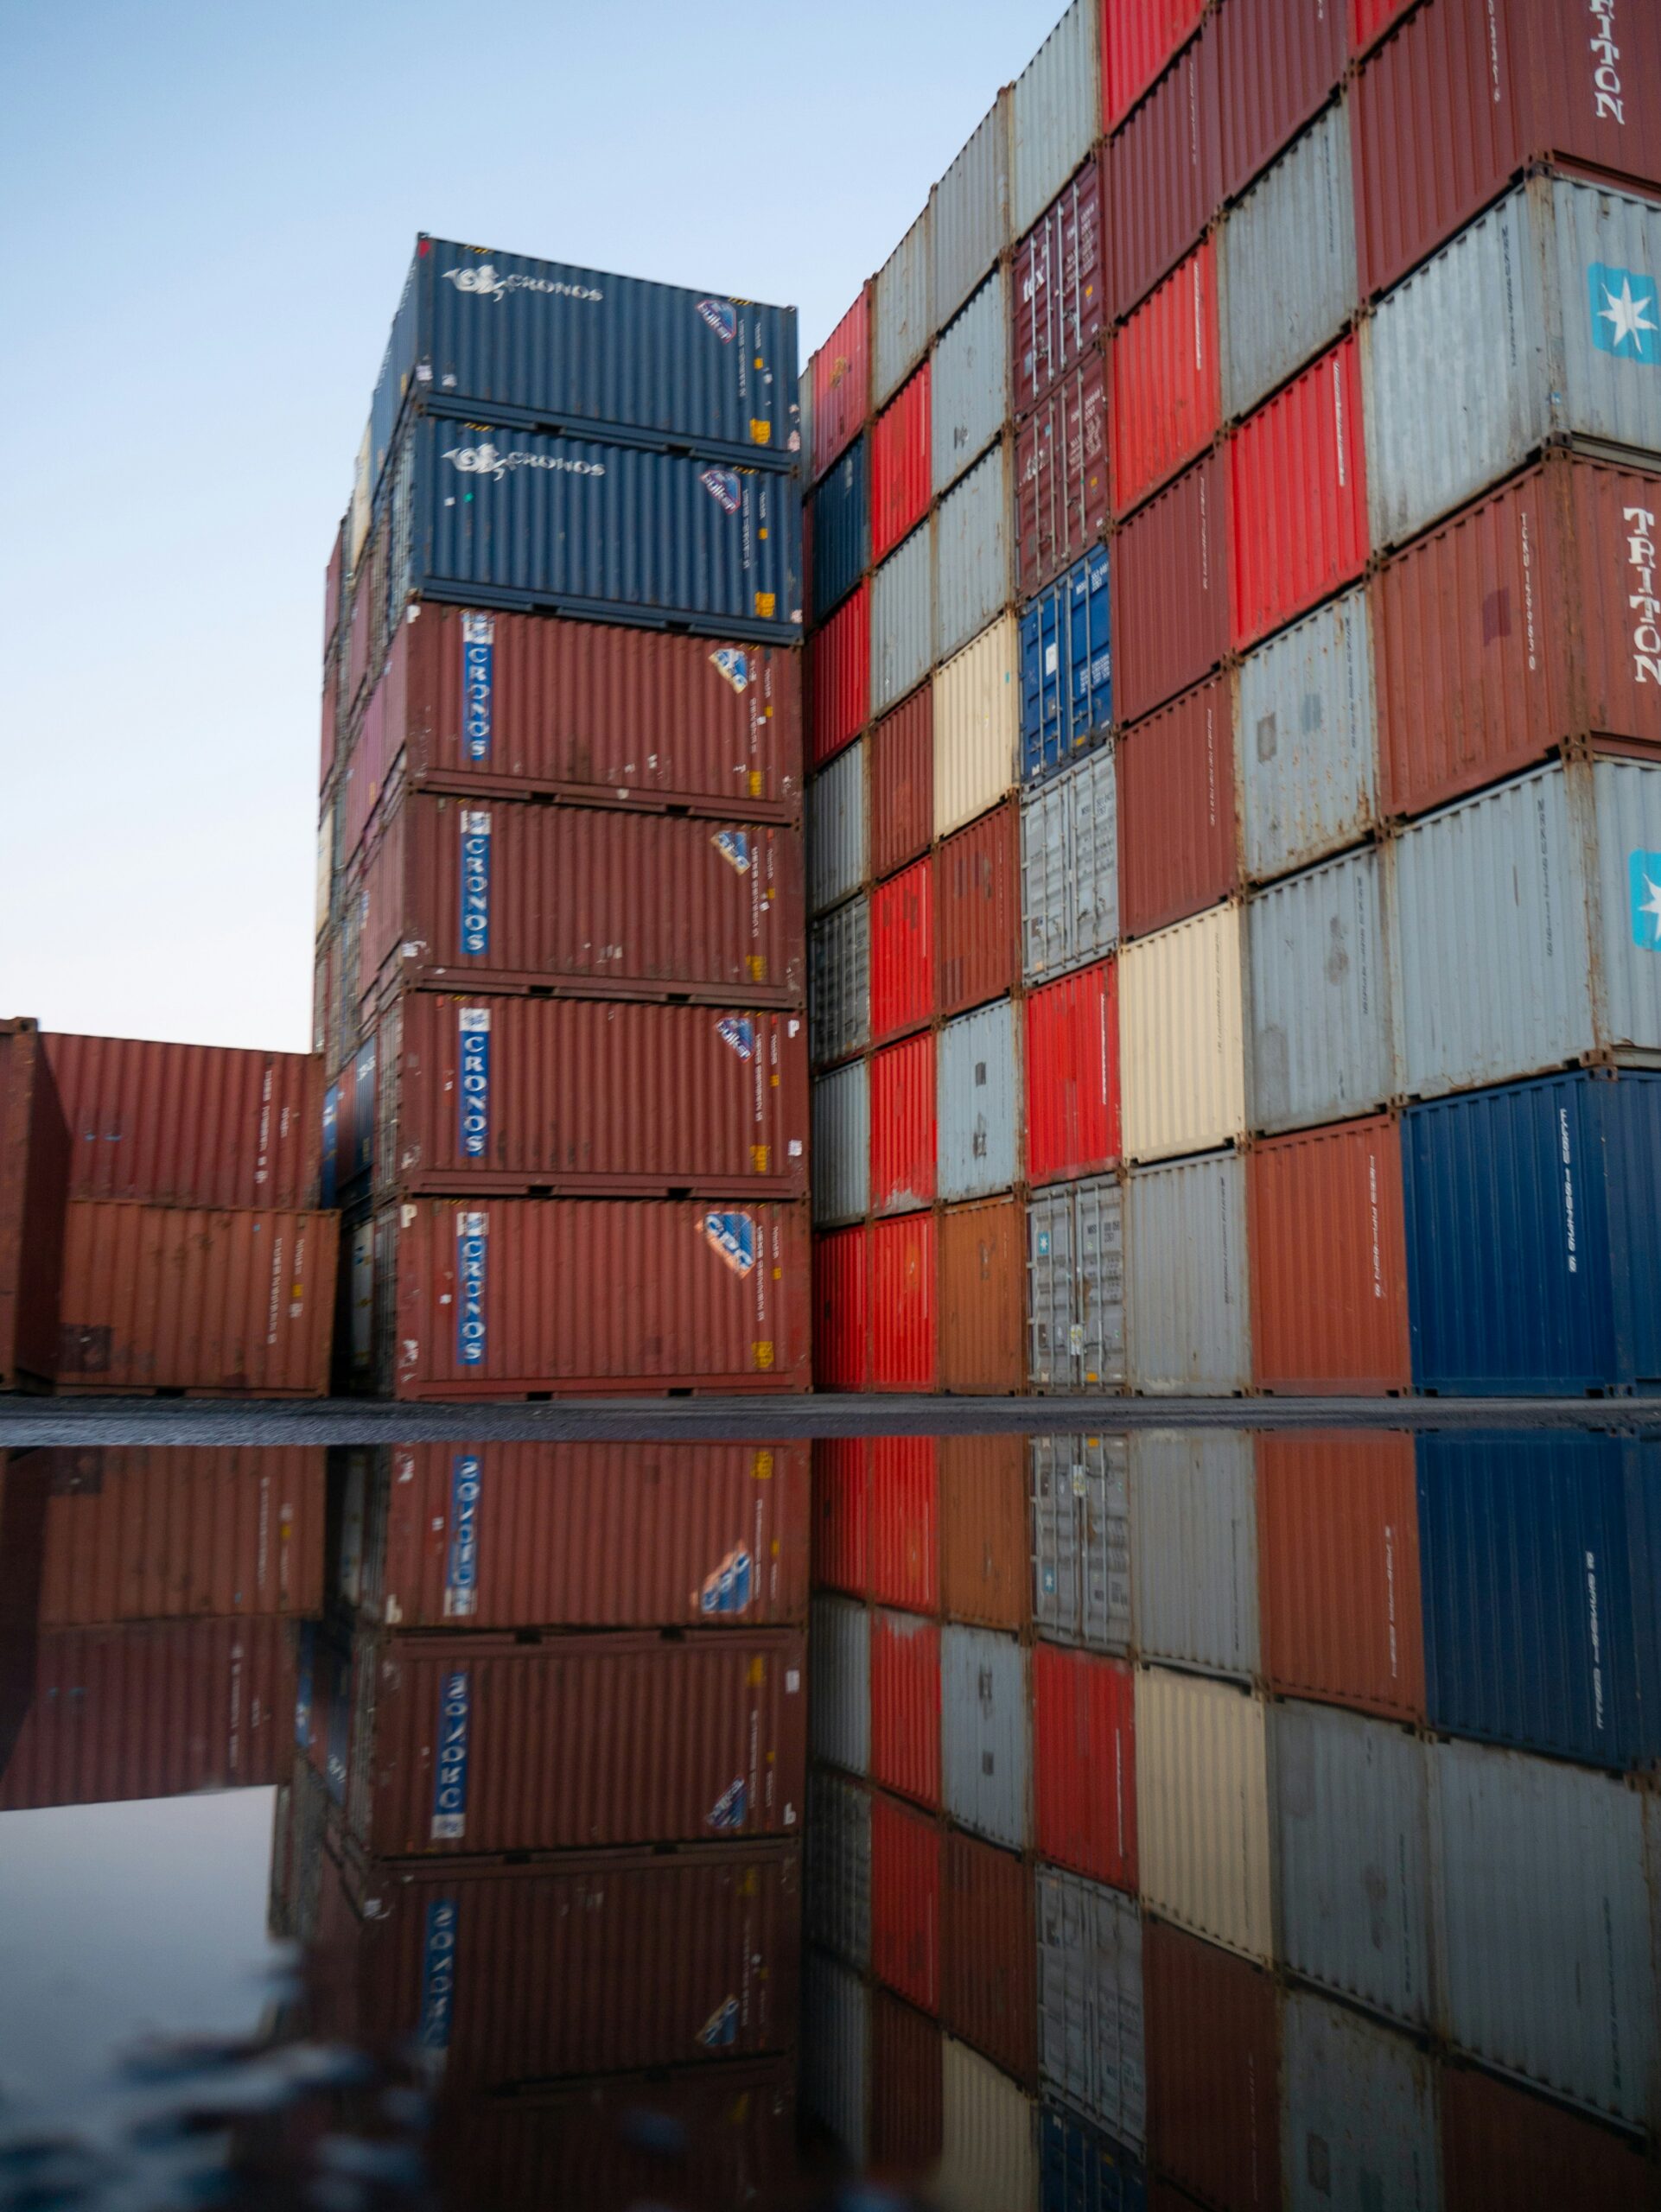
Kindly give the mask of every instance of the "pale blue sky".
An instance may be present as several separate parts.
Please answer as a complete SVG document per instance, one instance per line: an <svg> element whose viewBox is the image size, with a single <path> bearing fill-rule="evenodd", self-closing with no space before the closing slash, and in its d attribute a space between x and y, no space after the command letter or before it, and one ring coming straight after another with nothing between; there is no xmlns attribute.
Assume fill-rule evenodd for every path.
<svg viewBox="0 0 1661 2212"><path fill-rule="evenodd" d="M416 232L799 304L805 348L816 344L923 204L927 188L1060 13L1060 0L870 0L722 9L649 0L627 7L288 0L269 10L225 0L0 0L0 199L10 238L0 315L0 613L8 679L0 696L0 1014L34 1014L48 1026L302 1049L309 1043L321 574Z"/></svg>

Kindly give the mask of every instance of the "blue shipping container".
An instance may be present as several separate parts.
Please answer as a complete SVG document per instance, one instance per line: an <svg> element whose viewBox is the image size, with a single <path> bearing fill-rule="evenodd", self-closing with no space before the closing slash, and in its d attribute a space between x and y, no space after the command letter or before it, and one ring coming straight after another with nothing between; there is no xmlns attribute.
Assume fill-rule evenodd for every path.
<svg viewBox="0 0 1661 2212"><path fill-rule="evenodd" d="M652 626L689 624L712 633L772 642L800 637L799 499L794 478L630 448L454 422L420 411L409 419L392 481L391 534L398 582L386 619L395 626L408 593L475 606L551 611Z"/></svg>
<svg viewBox="0 0 1661 2212"><path fill-rule="evenodd" d="M1566 1432L1557 1434L1422 1434L1417 1440L1419 1539L1428 1715L1434 1728L1625 1771L1654 1763L1661 1750L1661 1443Z"/></svg>
<svg viewBox="0 0 1661 2212"><path fill-rule="evenodd" d="M865 436L860 435L814 488L808 511L811 538L812 620L821 623L854 588L869 564L869 534Z"/></svg>
<svg viewBox="0 0 1661 2212"><path fill-rule="evenodd" d="M796 310L492 251L419 237L377 385L371 416L372 492L395 443L398 417L411 392L453 412L482 414L504 427L572 429L641 444L660 440L693 448L704 456L790 467L801 451Z"/></svg>
<svg viewBox="0 0 1661 2212"><path fill-rule="evenodd" d="M1145 2212L1147 2196L1145 2175L1140 2162L1127 2150L1060 2107L1045 2106L1041 2113L1041 2212Z"/></svg>
<svg viewBox="0 0 1661 2212"><path fill-rule="evenodd" d="M1023 779L1034 783L1064 767L1106 737L1112 720L1109 555L1105 547L1097 548L1027 605L1021 621Z"/></svg>
<svg viewBox="0 0 1661 2212"><path fill-rule="evenodd" d="M1403 1118L1403 1157L1413 1377L1418 1389L1456 1395L1661 1392L1661 1073L1622 1071L1619 1076L1578 1071L1410 1106Z"/></svg>

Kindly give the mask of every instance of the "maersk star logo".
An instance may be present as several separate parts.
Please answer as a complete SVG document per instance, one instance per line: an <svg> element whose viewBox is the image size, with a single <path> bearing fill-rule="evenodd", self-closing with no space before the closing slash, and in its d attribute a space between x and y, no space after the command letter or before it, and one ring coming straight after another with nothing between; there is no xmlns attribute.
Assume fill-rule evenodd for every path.
<svg viewBox="0 0 1661 2212"><path fill-rule="evenodd" d="M1588 272L1594 340L1597 348L1627 359L1654 365L1661 361L1661 322L1657 315L1658 295L1656 279L1645 274L1594 262Z"/></svg>
<svg viewBox="0 0 1661 2212"><path fill-rule="evenodd" d="M1629 861L1632 931L1634 944L1643 949L1661 950L1661 852L1637 849L1631 853Z"/></svg>

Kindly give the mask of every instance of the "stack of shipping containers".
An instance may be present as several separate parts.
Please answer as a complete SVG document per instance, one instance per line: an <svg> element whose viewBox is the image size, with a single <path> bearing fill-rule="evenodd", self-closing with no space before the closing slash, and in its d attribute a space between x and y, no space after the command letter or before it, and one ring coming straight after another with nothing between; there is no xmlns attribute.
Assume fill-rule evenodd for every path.
<svg viewBox="0 0 1661 2212"><path fill-rule="evenodd" d="M805 1389L809 1380L805 961L800 839L799 431L794 312L422 238L398 312L328 583L315 1041L327 1067L325 1187L349 1223L344 1355L354 1386L403 1396L533 1395L565 1389Z"/></svg>

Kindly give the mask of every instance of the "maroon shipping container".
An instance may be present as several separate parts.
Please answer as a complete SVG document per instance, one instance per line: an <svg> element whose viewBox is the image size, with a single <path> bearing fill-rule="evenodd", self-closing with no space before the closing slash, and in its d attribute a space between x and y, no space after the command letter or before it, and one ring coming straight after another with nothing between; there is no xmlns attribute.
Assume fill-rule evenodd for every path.
<svg viewBox="0 0 1661 2212"><path fill-rule="evenodd" d="M933 1204L937 1181L937 1102L934 1039L926 1033L874 1053L869 1067L870 1122L869 1200L871 1212L879 1215L910 1211Z"/></svg>
<svg viewBox="0 0 1661 2212"><path fill-rule="evenodd" d="M932 686L925 683L872 730L868 750L870 867L873 878L881 880L928 849L932 837L933 794L933 739Z"/></svg>
<svg viewBox="0 0 1661 2212"><path fill-rule="evenodd" d="M1143 936L1223 900L1239 887L1240 874L1235 799L1233 729L1228 679L1220 676L1201 684L1121 735L1117 755L1121 926L1126 938Z"/></svg>
<svg viewBox="0 0 1661 2212"><path fill-rule="evenodd" d="M938 1471L936 1439L926 1437L888 1437L872 1440L871 1550L869 1594L875 1602L921 1614L937 1613L939 1601Z"/></svg>
<svg viewBox="0 0 1661 2212"><path fill-rule="evenodd" d="M1387 813L1412 817L1524 768L1566 741L1583 737L1661 748L1661 639L1639 603L1653 596L1661 477L1554 456L1440 526L1385 564L1371 587L1381 804Z"/></svg>
<svg viewBox="0 0 1661 2212"><path fill-rule="evenodd" d="M1231 645L1246 647L1360 575L1370 544L1364 446L1359 339L1352 333L1263 404L1233 432L1228 442L1231 557Z"/></svg>
<svg viewBox="0 0 1661 2212"><path fill-rule="evenodd" d="M377 1221L376 1338L394 1372L380 1386L404 1399L555 1394L572 1391L805 1390L810 1378L808 1224L805 1205L758 1204L729 1211L684 1202L499 1199L468 1207L439 1200L409 1202Z"/></svg>
<svg viewBox="0 0 1661 2212"><path fill-rule="evenodd" d="M978 1395L1019 1395L1025 1381L1026 1322L1026 1230L1024 1205L1007 1197L957 1208L939 1217L939 1387L945 1392Z"/></svg>
<svg viewBox="0 0 1661 2212"><path fill-rule="evenodd" d="M1150 501L1116 537L1111 567L1116 715L1125 722L1135 721L1219 665L1228 651L1231 609L1227 570L1226 463L1222 454L1214 452Z"/></svg>
<svg viewBox="0 0 1661 2212"><path fill-rule="evenodd" d="M1352 54L1360 55L1380 39L1403 13L1419 3L1419 0L1349 0L1349 28Z"/></svg>
<svg viewBox="0 0 1661 2212"><path fill-rule="evenodd" d="M404 994L382 1022L379 1058L381 1125L376 1152L378 1189L386 1192L699 1193L799 1198L805 1194L808 1110L805 1022L793 1015L636 1002L503 997L480 1000L414 991Z"/></svg>
<svg viewBox="0 0 1661 2212"><path fill-rule="evenodd" d="M450 989L531 988L604 998L686 996L703 1001L799 1004L804 970L801 839L793 830L529 803L498 802L479 810L443 796L409 793L367 852L365 879L369 901L360 952L363 992L424 982Z"/></svg>
<svg viewBox="0 0 1661 2212"><path fill-rule="evenodd" d="M1114 0L1114 4L1103 6L1101 24L1102 109L1104 130L1111 134L1163 68L1178 47L1193 32L1204 15L1207 0Z"/></svg>
<svg viewBox="0 0 1661 2212"><path fill-rule="evenodd" d="M1027 597L1084 555L1105 531L1110 512L1108 433L1108 378L1105 355L1099 343L1055 383L1021 427L1015 440L1017 585L1021 596Z"/></svg>
<svg viewBox="0 0 1661 2212"><path fill-rule="evenodd" d="M932 498L932 425L931 365L926 358L874 423L869 447L869 511L872 563L879 563L926 514Z"/></svg>
<svg viewBox="0 0 1661 2212"><path fill-rule="evenodd" d="M872 1971L879 1980L932 2016L940 2009L942 1832L936 1821L876 1790L870 1797L871 1834L870 1894Z"/></svg>
<svg viewBox="0 0 1661 2212"><path fill-rule="evenodd" d="M1034 1805L1037 1848L1042 1858L1135 1895L1137 1886L1135 1727L1135 1669L1124 1660L1041 1642L1034 1647L1032 1661Z"/></svg>
<svg viewBox="0 0 1661 2212"><path fill-rule="evenodd" d="M940 1802L941 1753L941 1688L939 1629L934 1622L905 1612L878 1608L870 1616L870 1765L873 1780L925 1806L938 1808Z"/></svg>
<svg viewBox="0 0 1661 2212"><path fill-rule="evenodd" d="M1030 2089L1035 2081L1037 2059L1036 1950L1031 1870L1016 1856L967 1834L947 1832L942 1852L942 1960L940 2012L943 2024Z"/></svg>
<svg viewBox="0 0 1661 2212"><path fill-rule="evenodd" d="M1232 200L1310 120L1337 87L1348 62L1347 0L1220 0L1215 27L1221 112L1223 195Z"/></svg>
<svg viewBox="0 0 1661 2212"><path fill-rule="evenodd" d="M1389 35L1359 72L1352 112L1358 267L1363 299L1388 289L1478 213L1530 162L1548 156L1641 185L1661 183L1661 17L1652 7L1584 8L1550 0L1428 0Z"/></svg>
<svg viewBox="0 0 1661 2212"><path fill-rule="evenodd" d="M321 1068L308 1055L55 1033L44 1039L71 1137L70 1198L134 1199L173 1206L305 1208L316 1203L321 1137Z"/></svg>
<svg viewBox="0 0 1661 2212"><path fill-rule="evenodd" d="M926 2187L942 2155L944 2133L944 2075L943 2037L936 2022L879 1989L873 1995L871 2011L871 2093L869 2162L874 2171Z"/></svg>
<svg viewBox="0 0 1661 2212"><path fill-rule="evenodd" d="M1281 2202L1280 2084L1281 2030L1278 1994L1267 1974L1209 1943L1149 1918L1142 1929L1142 1978L1146 2044L1149 2159L1205 2204L1245 2211Z"/></svg>
<svg viewBox="0 0 1661 2212"><path fill-rule="evenodd" d="M202 1395L328 1395L339 1224L336 1213L253 1209L223 1211L72 1199L67 1210L56 1384L60 1393L142 1393L162 1389Z"/></svg>
<svg viewBox="0 0 1661 2212"><path fill-rule="evenodd" d="M932 1391L937 1386L938 1363L936 1262L933 1217L927 1212L912 1212L872 1224L868 1232L872 1357L870 1386L877 1391Z"/></svg>
<svg viewBox="0 0 1661 2212"><path fill-rule="evenodd" d="M278 1618L48 1630L36 1641L33 1694L0 1777L0 1811L174 1796L206 1789L270 1786L291 1770L294 1753L295 1679L290 1630Z"/></svg>
<svg viewBox="0 0 1661 2212"><path fill-rule="evenodd" d="M1221 419L1219 322L1215 246L1209 238L1117 329L1112 340L1111 424L1112 507L1121 518L1212 443Z"/></svg>
<svg viewBox="0 0 1661 2212"><path fill-rule="evenodd" d="M808 1579L809 1461L806 1444L659 1443L399 1445L363 1453L360 1472L365 1486L360 1556L337 1595L367 1618L404 1629L722 1627L792 1624L805 1621Z"/></svg>
<svg viewBox="0 0 1661 2212"><path fill-rule="evenodd" d="M806 709L810 764L817 770L859 734L869 718L871 650L869 584L862 581L842 606L811 636L806 651Z"/></svg>
<svg viewBox="0 0 1661 2212"><path fill-rule="evenodd" d="M811 384L812 420L811 479L817 480L855 437L866 421L869 409L870 367L869 327L872 284L868 281L852 305L809 361L807 373Z"/></svg>
<svg viewBox="0 0 1661 2212"><path fill-rule="evenodd" d="M65 1217L71 1144L44 1038L32 1019L0 1020L0 1390L48 1387L57 1363Z"/></svg>
<svg viewBox="0 0 1661 2212"><path fill-rule="evenodd" d="M1013 406L1017 420L1025 416L1063 375L1076 366L1107 325L1106 239L1104 215L1103 156L1093 152L1015 249L1011 283Z"/></svg>
<svg viewBox="0 0 1661 2212"><path fill-rule="evenodd" d="M321 725L319 784L320 792L327 789L334 769L337 747L337 709L338 683L332 659L326 663L321 697L320 721Z"/></svg>
<svg viewBox="0 0 1661 2212"><path fill-rule="evenodd" d="M870 1389L869 1260L868 1233L863 1227L853 1227L812 1238L814 1383L820 1391L862 1391Z"/></svg>
<svg viewBox="0 0 1661 2212"><path fill-rule="evenodd" d="M1444 2202L1451 2212L1556 2212L1572 2204L1576 2212L1651 2212L1661 2201L1661 2180L1637 2143L1588 2119L1471 2066L1445 2063L1438 2076Z"/></svg>
<svg viewBox="0 0 1661 2212"><path fill-rule="evenodd" d="M1121 321L1196 244L1222 201L1220 109L1215 29L1210 26L1174 60L1107 149L1110 309L1113 321Z"/></svg>
<svg viewBox="0 0 1661 2212"><path fill-rule="evenodd" d="M932 918L932 862L926 857L877 887L870 893L870 986L872 1042L875 1046L927 1024L934 1009L934 939Z"/></svg>
<svg viewBox="0 0 1661 2212"><path fill-rule="evenodd" d="M1021 921L1020 806L1013 798L941 842L933 855L935 1012L947 1017L1009 995L1019 976Z"/></svg>
<svg viewBox="0 0 1661 2212"><path fill-rule="evenodd" d="M1022 1633L1030 1619L1032 1576L1028 1524L1029 1483L1025 1439L1015 1433L999 1435L942 1437L939 1441L942 1599L946 1618Z"/></svg>
<svg viewBox="0 0 1661 2212"><path fill-rule="evenodd" d="M870 1440L865 1438L817 1438L812 1444L812 1528L811 1579L814 1589L827 1588L862 1599L869 1586Z"/></svg>
<svg viewBox="0 0 1661 2212"><path fill-rule="evenodd" d="M1117 962L1110 957L1030 992L1025 1001L1025 1049L1023 1058L1028 1180L1033 1184L1073 1179L1102 1172L1117 1162L1121 1150L1121 1100L1118 1038Z"/></svg>

